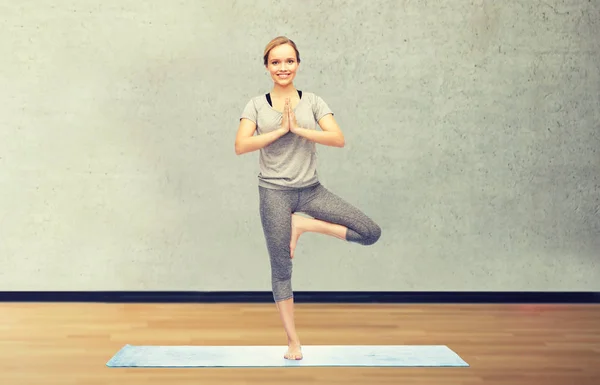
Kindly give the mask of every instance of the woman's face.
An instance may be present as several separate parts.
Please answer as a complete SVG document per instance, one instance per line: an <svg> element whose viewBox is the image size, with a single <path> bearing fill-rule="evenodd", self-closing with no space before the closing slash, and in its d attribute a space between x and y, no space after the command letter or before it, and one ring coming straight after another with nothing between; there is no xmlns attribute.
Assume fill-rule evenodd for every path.
<svg viewBox="0 0 600 385"><path fill-rule="evenodd" d="M288 44L283 44L272 49L269 54L267 65L267 69L269 70L271 77L275 83L281 86L286 86L292 83L299 65L296 58L296 54L294 48Z"/></svg>

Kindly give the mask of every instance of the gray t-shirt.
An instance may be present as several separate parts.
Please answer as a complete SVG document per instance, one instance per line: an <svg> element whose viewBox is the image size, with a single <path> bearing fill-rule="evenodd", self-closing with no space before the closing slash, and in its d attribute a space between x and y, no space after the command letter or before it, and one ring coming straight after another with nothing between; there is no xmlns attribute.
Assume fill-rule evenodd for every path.
<svg viewBox="0 0 600 385"><path fill-rule="evenodd" d="M293 133L289 132L274 142L260 150L259 164L260 170L258 177L260 186L273 189L286 190L311 186L318 183L318 176L316 168L317 158L315 143ZM272 107L267 100L265 94L251 98L245 107L240 119L245 118L254 122L257 126L257 135L264 134L278 129L281 125L283 114ZM319 96L309 92L303 92L299 103L294 111L298 125L302 128L316 130L320 119L325 115L333 113L327 105Z"/></svg>

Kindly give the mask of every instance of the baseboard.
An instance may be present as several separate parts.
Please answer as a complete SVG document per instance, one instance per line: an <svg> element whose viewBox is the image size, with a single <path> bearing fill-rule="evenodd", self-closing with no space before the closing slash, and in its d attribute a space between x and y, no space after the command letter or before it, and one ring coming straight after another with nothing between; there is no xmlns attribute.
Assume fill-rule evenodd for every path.
<svg viewBox="0 0 600 385"><path fill-rule="evenodd" d="M294 292L295 302L300 303L478 303L552 303L575 304L593 304L600 303L600 292L491 292L375 292L348 292L316 291L314 292ZM0 291L0 302L73 302L96 303L273 303L272 293L265 291L245 292L136 291Z"/></svg>

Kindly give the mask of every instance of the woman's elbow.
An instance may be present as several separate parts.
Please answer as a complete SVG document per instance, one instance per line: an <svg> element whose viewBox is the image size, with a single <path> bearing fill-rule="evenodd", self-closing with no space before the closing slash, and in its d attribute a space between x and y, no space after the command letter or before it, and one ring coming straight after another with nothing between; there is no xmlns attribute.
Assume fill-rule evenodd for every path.
<svg viewBox="0 0 600 385"><path fill-rule="evenodd" d="M235 146L235 154L238 155L242 155L244 152L243 147L240 143L236 142L234 148Z"/></svg>
<svg viewBox="0 0 600 385"><path fill-rule="evenodd" d="M343 135L341 135L338 141L338 147L343 148L345 145L345 139Z"/></svg>

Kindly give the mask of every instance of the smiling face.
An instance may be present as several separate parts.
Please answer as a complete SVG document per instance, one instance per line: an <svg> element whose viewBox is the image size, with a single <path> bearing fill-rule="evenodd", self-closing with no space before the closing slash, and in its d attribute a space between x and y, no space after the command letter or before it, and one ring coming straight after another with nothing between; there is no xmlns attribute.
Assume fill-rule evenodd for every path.
<svg viewBox="0 0 600 385"><path fill-rule="evenodd" d="M295 49L289 44L284 44L274 47L269 53L269 54L266 66L275 84L284 87L292 84L299 66L299 63L297 58Z"/></svg>

